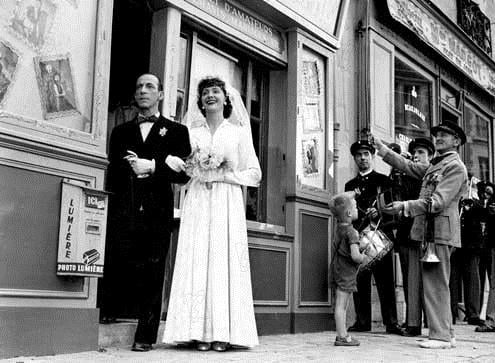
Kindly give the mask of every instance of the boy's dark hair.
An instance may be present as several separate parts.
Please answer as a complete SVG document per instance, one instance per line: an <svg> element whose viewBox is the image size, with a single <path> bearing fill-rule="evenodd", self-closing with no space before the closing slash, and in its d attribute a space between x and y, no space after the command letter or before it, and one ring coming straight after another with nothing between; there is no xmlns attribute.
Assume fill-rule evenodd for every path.
<svg viewBox="0 0 495 363"><path fill-rule="evenodd" d="M231 116L233 107L228 94L227 93L224 81L217 77L205 77L198 83L198 87L197 92L198 92L197 99L197 105L201 113L206 117L206 113L203 107L201 97L202 93L205 88L217 86L222 90L225 96L225 101L226 103L223 110L223 117L228 118Z"/></svg>

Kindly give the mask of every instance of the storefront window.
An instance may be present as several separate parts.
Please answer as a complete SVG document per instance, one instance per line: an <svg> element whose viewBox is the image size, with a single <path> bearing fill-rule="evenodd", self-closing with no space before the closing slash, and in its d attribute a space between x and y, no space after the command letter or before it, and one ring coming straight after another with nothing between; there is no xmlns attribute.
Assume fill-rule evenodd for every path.
<svg viewBox="0 0 495 363"><path fill-rule="evenodd" d="M176 121L181 122L184 115L185 98L185 94L187 85L187 63L186 61L188 52L189 44L189 40L187 36L181 35L180 39L179 60L178 86L177 91L176 112L175 117Z"/></svg>
<svg viewBox="0 0 495 363"><path fill-rule="evenodd" d="M465 130L467 138L467 141L465 145L465 164L469 173L477 178L481 180L489 180L489 136L490 120L479 112L474 107L466 106L465 110Z"/></svg>
<svg viewBox="0 0 495 363"><path fill-rule="evenodd" d="M187 114L186 103L188 108L196 107L196 99L197 85L200 79L206 76L216 75L222 78L239 91L243 101L250 115L251 127L254 148L260 162L261 167L264 172L260 187L256 188L248 187L244 189L246 212L247 220L262 222L267 222L266 207L267 203L266 194L268 180L266 171L269 166L267 160L267 152L268 114L267 109L268 91L268 75L266 66L260 64L242 53L236 51L225 45L219 44L212 45L212 40L203 34L197 38L188 36L185 32L181 37L181 68L179 78L176 120L180 120ZM176 192L176 208L180 209L180 201L182 197Z"/></svg>
<svg viewBox="0 0 495 363"><path fill-rule="evenodd" d="M432 118L431 112L432 96L432 82L427 78L397 57L395 60L395 129L396 141L405 149L409 142L416 137L423 137L428 136Z"/></svg>

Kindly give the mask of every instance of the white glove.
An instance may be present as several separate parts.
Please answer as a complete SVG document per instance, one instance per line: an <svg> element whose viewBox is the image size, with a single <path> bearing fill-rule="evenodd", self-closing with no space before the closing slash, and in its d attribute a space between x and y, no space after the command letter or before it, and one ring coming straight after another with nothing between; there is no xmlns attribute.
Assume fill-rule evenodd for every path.
<svg viewBox="0 0 495 363"><path fill-rule="evenodd" d="M170 168L176 172L184 171L185 169L185 162L180 158L175 156L169 155L168 155L165 160L165 162Z"/></svg>

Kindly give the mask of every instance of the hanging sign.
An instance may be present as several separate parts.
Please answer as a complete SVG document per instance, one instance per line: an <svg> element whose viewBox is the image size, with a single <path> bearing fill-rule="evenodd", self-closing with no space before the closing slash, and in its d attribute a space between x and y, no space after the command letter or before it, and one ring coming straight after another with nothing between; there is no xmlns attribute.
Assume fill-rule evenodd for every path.
<svg viewBox="0 0 495 363"><path fill-rule="evenodd" d="M62 189L57 267L57 275L89 276L94 277L102 277L104 269L104 258L106 226L108 207L108 196L106 192L87 188L67 182L62 182Z"/></svg>

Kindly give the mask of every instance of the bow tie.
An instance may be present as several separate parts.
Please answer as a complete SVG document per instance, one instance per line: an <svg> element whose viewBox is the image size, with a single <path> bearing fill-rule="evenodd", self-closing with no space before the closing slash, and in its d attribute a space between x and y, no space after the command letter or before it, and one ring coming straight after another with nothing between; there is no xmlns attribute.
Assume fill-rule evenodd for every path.
<svg viewBox="0 0 495 363"><path fill-rule="evenodd" d="M147 122L149 122L153 123L159 119L154 115L150 116L148 116L138 115L137 119L137 123L139 124Z"/></svg>

